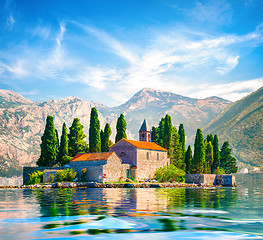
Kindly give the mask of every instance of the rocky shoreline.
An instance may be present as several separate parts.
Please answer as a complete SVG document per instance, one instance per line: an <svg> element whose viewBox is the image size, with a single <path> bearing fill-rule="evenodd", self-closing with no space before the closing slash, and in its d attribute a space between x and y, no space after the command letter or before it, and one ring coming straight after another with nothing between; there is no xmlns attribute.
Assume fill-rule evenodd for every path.
<svg viewBox="0 0 263 240"><path fill-rule="evenodd" d="M200 184L178 183L104 183L82 182L65 182L61 183L59 182L55 182L57 183L37 184L33 185L11 186L0 186L0 188L21 188L25 189L30 188L28 189L37 188L176 188L183 187L181 188L188 187L222 187L222 185L218 185L216 186L212 185Z"/></svg>

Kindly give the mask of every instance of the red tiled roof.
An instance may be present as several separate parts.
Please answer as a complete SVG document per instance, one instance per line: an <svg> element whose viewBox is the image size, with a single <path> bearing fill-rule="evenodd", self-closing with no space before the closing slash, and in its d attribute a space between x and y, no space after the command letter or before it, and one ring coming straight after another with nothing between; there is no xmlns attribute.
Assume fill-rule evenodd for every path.
<svg viewBox="0 0 263 240"><path fill-rule="evenodd" d="M104 152L100 153L88 153L78 154L71 159L71 161L89 161L104 160L108 160L109 157L113 154L115 153L113 152Z"/></svg>
<svg viewBox="0 0 263 240"><path fill-rule="evenodd" d="M166 149L160 146L153 142L138 141L125 139L121 139L127 142L140 149L159 150L157 151L167 151Z"/></svg>

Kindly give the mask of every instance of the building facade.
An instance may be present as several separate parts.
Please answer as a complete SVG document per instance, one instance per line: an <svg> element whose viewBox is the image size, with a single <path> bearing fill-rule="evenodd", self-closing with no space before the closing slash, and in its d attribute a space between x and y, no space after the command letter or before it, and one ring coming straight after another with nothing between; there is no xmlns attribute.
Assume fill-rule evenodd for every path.
<svg viewBox="0 0 263 240"><path fill-rule="evenodd" d="M82 169L86 169L85 180L89 182L114 182L118 181L122 179L126 179L127 175L129 172L129 165L123 164L121 159L113 152L105 152L101 153L91 153L77 154L70 162L69 166L76 171L79 178L82 176Z"/></svg>
<svg viewBox="0 0 263 240"><path fill-rule="evenodd" d="M122 164L129 164L129 175L139 181L144 181L149 179L153 179L155 171L159 168L170 164L170 160L167 155L167 150L156 144L157 143L142 141L138 141L123 139L119 141L111 147L110 146L109 152L115 152L122 160Z"/></svg>

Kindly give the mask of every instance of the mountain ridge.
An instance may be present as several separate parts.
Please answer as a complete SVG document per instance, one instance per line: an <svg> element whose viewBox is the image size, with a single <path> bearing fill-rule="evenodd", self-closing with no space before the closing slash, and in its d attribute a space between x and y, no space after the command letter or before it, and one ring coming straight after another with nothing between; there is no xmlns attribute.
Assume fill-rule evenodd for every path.
<svg viewBox="0 0 263 240"><path fill-rule="evenodd" d="M234 156L236 156L239 160L239 165L242 167L246 167L250 165L263 168L262 158L263 154L262 144L263 140L263 86L256 91L241 99L233 103L228 106L215 118L208 124L204 130L205 133L211 133L218 134L220 141L229 141L231 147L232 147Z"/></svg>
<svg viewBox="0 0 263 240"><path fill-rule="evenodd" d="M91 108L95 106L97 108L102 129L108 121L112 129L112 141L115 136L117 119L122 112L127 122L127 134L129 139L137 139L138 135L138 131L142 121L146 118L150 126L157 126L161 118L168 114L172 115L173 124L178 127L180 123L184 123L187 136L192 135L198 127L203 127L209 122L230 103L230 101L217 98L197 99L193 99L168 92L151 89L142 89L126 102L116 107L108 107L100 103L95 102L85 101L76 97L68 97L57 100L48 100L41 102L37 102L27 101L22 98L18 98L20 104L16 104L16 98L1 96L1 102L8 100L11 105L8 107L0 107L0 119L1 123L0 130L0 174L11 169L15 169L19 166L34 165L40 154L40 140L44 130L46 117L49 115L54 115L55 126L60 136L63 122L66 122L68 129L71 125L74 118L79 118L84 127L84 133L88 136L88 132ZM15 96L19 96L14 93Z"/></svg>

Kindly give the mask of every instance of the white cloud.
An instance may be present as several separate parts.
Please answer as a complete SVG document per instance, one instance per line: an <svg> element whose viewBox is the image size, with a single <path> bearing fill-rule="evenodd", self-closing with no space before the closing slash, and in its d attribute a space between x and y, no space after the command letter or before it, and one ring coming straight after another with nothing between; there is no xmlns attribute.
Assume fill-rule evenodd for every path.
<svg viewBox="0 0 263 240"><path fill-rule="evenodd" d="M133 64L136 64L138 60L138 58L135 53L131 51L120 42L116 39L105 32L99 29L89 26L85 26L85 25L74 22L72 23L74 23L83 29L89 34L93 35L94 36L110 48L113 52L115 54L128 61Z"/></svg>
<svg viewBox="0 0 263 240"><path fill-rule="evenodd" d="M102 90L106 89L107 85L111 82L116 81L116 80L121 78L122 76L114 69L104 68L100 67L86 66L83 72L78 78L82 82L88 85L97 89Z"/></svg>
<svg viewBox="0 0 263 240"><path fill-rule="evenodd" d="M15 20L12 14L8 16L10 17L7 18L7 23L6 23L9 30L11 30L13 28L15 21Z"/></svg>
<svg viewBox="0 0 263 240"><path fill-rule="evenodd" d="M32 29L29 30L30 33L34 36L38 36L44 39L45 40L49 38L51 34L51 30L50 27L37 26L36 28Z"/></svg>
<svg viewBox="0 0 263 240"><path fill-rule="evenodd" d="M261 79L248 81L214 85L210 83L205 85L207 73L215 79L219 79L238 66L240 58L263 42L262 32L263 28L259 25L254 32L243 35L226 34L222 35L210 35L200 32L192 32L188 29L173 29L151 32L143 42L136 45L132 41L124 43L117 38L97 28L73 22L82 32L102 43L103 48L99 51L111 53L116 61L112 62L109 54L109 61L105 64L92 61L92 56L87 58L74 55L66 41L72 36L70 25L65 22L61 22L57 31L53 33L49 27L36 27L32 34L42 36L44 41L52 40L52 44L47 48L32 47L28 46L19 50L19 55L12 54L6 61L0 63L0 77L8 73L10 78L24 78L28 77L50 81L59 81L78 82L100 91L103 96L108 95L112 102L107 104L118 104L130 98L133 93L145 87L175 92L179 94L202 98L214 95L220 96L231 100L235 100L247 92L255 90L262 83ZM192 88L196 81L202 88ZM235 90L238 85L240 91Z"/></svg>
<svg viewBox="0 0 263 240"><path fill-rule="evenodd" d="M231 101L235 101L258 89L263 86L263 78L258 78L260 79L255 79L244 81L240 81L222 84L203 84L199 86L194 86L194 88L190 89L189 89L184 93L187 95L191 97L202 98L204 98L212 96L217 96Z"/></svg>

